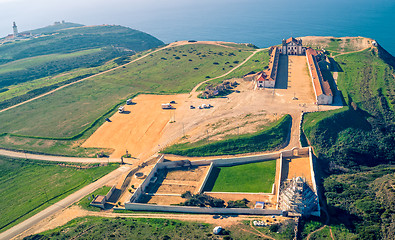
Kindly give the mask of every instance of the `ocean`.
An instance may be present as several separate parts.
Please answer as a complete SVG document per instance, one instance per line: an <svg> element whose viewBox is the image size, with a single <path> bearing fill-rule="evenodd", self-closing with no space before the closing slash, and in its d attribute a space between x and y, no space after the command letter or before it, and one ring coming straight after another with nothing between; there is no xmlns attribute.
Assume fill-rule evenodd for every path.
<svg viewBox="0 0 395 240"><path fill-rule="evenodd" d="M283 38L315 35L320 36L363 36L375 39L388 51L395 56L395 0L333 0L329 1L309 0L204 0L195 1L175 0L114 0L110 1L98 0L91 0L79 1L75 0L63 1L37 0L33 1L23 0L0 0L0 35L3 36L12 32L12 22L16 21L20 30L27 30L48 25L55 21L64 20L88 25L105 24L116 24L126 26L149 33L167 43L179 40L212 40L229 41L243 43L252 43L260 47L266 47L280 43Z"/></svg>

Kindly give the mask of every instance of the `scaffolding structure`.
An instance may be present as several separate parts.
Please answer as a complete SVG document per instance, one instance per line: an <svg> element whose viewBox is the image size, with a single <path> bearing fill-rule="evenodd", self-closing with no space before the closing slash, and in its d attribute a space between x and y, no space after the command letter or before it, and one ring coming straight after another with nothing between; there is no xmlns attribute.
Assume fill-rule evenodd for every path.
<svg viewBox="0 0 395 240"><path fill-rule="evenodd" d="M313 191L307 183L305 179L299 176L291 179L283 183L283 184L280 190L279 203L280 209L287 211L299 213L303 216L309 216L316 212L320 210L319 207L318 198L317 194Z"/></svg>

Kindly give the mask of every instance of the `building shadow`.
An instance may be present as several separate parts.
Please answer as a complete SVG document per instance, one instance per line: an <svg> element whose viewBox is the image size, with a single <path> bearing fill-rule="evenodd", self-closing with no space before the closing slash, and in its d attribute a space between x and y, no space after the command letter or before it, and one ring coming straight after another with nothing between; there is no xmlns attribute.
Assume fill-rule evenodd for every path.
<svg viewBox="0 0 395 240"><path fill-rule="evenodd" d="M277 77L275 87L277 89L287 89L288 87L288 70L289 72L288 65L288 56L286 55L281 55L280 53L279 59Z"/></svg>

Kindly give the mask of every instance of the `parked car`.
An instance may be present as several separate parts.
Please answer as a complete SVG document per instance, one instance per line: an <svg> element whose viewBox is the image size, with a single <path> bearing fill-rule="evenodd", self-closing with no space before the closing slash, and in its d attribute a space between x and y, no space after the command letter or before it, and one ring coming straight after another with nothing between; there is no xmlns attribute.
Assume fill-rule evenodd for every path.
<svg viewBox="0 0 395 240"><path fill-rule="evenodd" d="M190 105L190 109L194 109L196 108L192 105Z"/></svg>
<svg viewBox="0 0 395 240"><path fill-rule="evenodd" d="M175 104L176 102L174 100L169 103L171 104Z"/></svg>

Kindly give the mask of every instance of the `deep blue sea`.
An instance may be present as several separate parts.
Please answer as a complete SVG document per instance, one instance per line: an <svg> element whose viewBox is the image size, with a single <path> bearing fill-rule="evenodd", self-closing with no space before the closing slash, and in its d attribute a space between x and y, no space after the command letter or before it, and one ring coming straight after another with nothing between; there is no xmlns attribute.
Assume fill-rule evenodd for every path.
<svg viewBox="0 0 395 240"><path fill-rule="evenodd" d="M0 35L3 36L11 32L12 21L16 21L20 30L27 30L48 25L55 21L64 20L88 25L99 24L117 24L126 26L149 33L167 43L177 40L218 40L248 43L252 43L260 47L267 47L274 44L279 44L283 38L313 35L330 36L362 36L376 39L379 43L395 56L395 0L249 0L201 0L197 1L185 0L86 0L82 1L72 0L65 1L51 0L0 0Z"/></svg>

